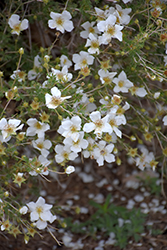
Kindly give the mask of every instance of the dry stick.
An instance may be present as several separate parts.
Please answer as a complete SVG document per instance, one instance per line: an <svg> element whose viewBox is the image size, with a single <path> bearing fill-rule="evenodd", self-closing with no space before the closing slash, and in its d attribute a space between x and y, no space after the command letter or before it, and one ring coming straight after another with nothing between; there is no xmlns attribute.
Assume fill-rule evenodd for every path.
<svg viewBox="0 0 167 250"><path fill-rule="evenodd" d="M75 83L80 81L84 79L84 77L79 78L79 75L76 80L75 80L64 88L63 90L65 90L69 87Z"/></svg>
<svg viewBox="0 0 167 250"><path fill-rule="evenodd" d="M9 104L12 99L10 99L5 106L0 116L0 118L1 118L7 108Z"/></svg>
<svg viewBox="0 0 167 250"><path fill-rule="evenodd" d="M28 26L28 32L29 36L28 37L29 43L30 53L32 50L32 39L30 26Z"/></svg>
<svg viewBox="0 0 167 250"><path fill-rule="evenodd" d="M161 173L162 171L161 178L161 191L164 197L167 199L167 197L165 193L163 183L164 183L163 179L164 173L164 167L165 161L165 157L164 157L162 165L162 168Z"/></svg>
<svg viewBox="0 0 167 250"><path fill-rule="evenodd" d="M8 22L6 22L6 24L5 28L3 32L3 34L5 34L8 26ZM11 12L12 6L12 2L9 9L9 15Z"/></svg>
<svg viewBox="0 0 167 250"><path fill-rule="evenodd" d="M72 43L74 46L75 44L73 42L76 35L77 34L73 33L69 43L67 46L68 51L69 49ZM82 19L82 15L78 22L77 27L81 27L80 26ZM75 46L75 47L76 47L77 46Z"/></svg>
<svg viewBox="0 0 167 250"><path fill-rule="evenodd" d="M53 234L47 226L47 228L50 234L57 243L60 247L61 245L61 244L56 238Z"/></svg>
<svg viewBox="0 0 167 250"><path fill-rule="evenodd" d="M40 33L40 38L43 49L45 47L45 43L43 37L42 30L41 32L41 27L40 23L36 22L36 25L38 29L39 35Z"/></svg>
<svg viewBox="0 0 167 250"><path fill-rule="evenodd" d="M56 37L52 44L48 49L48 55L52 54L51 53L51 49L52 50L56 42L58 41L59 33L56 33Z"/></svg>
<svg viewBox="0 0 167 250"><path fill-rule="evenodd" d="M69 0L67 0L65 5L64 10L66 10Z"/></svg>
<svg viewBox="0 0 167 250"><path fill-rule="evenodd" d="M162 165L161 174L161 191L164 197L167 199L167 197L164 190L163 184L164 180L163 182L164 171L165 157L164 157ZM156 131L155 134L160 145L162 151L163 151L163 147Z"/></svg>
<svg viewBox="0 0 167 250"><path fill-rule="evenodd" d="M154 73L154 74L159 76L159 75L164 79L162 80L166 80L166 77L165 79L162 73L157 71L146 65L145 61L146 61L151 64L153 63L149 61L145 59L145 60L141 58L141 57L137 52L136 55L140 58L138 59L142 62L140 64L144 67L148 69Z"/></svg>

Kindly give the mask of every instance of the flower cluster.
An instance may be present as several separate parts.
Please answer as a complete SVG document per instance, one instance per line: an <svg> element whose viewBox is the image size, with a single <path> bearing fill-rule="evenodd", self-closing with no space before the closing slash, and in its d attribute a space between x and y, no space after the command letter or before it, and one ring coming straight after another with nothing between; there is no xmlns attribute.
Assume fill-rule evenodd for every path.
<svg viewBox="0 0 167 250"><path fill-rule="evenodd" d="M8 69L8 61L15 63L10 72L0 72L1 92L0 149L2 172L2 187L1 193L5 200L9 195L9 189L6 184L11 182L18 188L25 184L30 175L33 180L48 180L51 176L51 170L56 175L65 173L66 177L75 172L75 161L77 157L94 160L98 166L103 166L106 162L113 165L121 165L121 160L126 161L126 156L121 154L122 149L127 152L127 162L133 164L142 171L148 168L155 170L158 164L156 157L161 160L167 156L166 138L167 112L166 91L164 85L167 74L167 34L164 22L165 18L158 18L163 15L164 5L161 0L153 0L148 3L149 22L147 26L141 27L140 20L134 19L133 10L127 7L132 0L122 0L119 5L116 1L110 1L104 8L92 7L81 19L77 24L80 10L76 7L73 11L68 0L64 9L59 13L53 12L50 3L45 5L47 16L40 22L39 29L41 33L40 49L36 46L32 49L33 33L33 26L32 19L39 23L35 12L27 12L26 6L24 16L31 19L25 19L16 14L11 14L4 28L4 35L8 34L6 41L14 39L15 45L8 51L2 36L2 52L5 58L1 68ZM44 198L40 197L36 202L29 202L19 210L22 217L29 212L31 222L40 230L46 228L48 222L52 223L56 218L51 212L52 205L46 204ZM0 208L3 214L1 225L1 230L7 230L15 235L21 232L16 226L15 232L5 213L9 202L3 203L0 198ZM156 57L149 53L150 46L154 47ZM41 32L41 27L43 22L48 32ZM158 34L160 43L153 46L153 40L157 40ZM136 7L131 5L135 12L135 19L138 14ZM11 207L7 208L9 212L14 206L14 201ZM17 49L21 42L24 48ZM30 223L24 223L28 229ZM157 145L160 145L160 150L156 150ZM12 54L17 54L9 60ZM60 3L53 3L54 7ZM142 9L141 13L147 13ZM27 34L28 39L24 40ZM40 4L45 4L43 0ZM13 7L8 9L13 11ZM91 16L87 20L87 15ZM156 142L152 143L153 138ZM31 183L27 184L31 187Z"/></svg>

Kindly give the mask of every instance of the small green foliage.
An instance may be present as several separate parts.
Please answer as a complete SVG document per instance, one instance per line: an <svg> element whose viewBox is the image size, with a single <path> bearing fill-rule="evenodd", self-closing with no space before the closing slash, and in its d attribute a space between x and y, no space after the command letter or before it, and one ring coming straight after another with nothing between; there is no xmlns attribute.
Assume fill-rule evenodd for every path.
<svg viewBox="0 0 167 250"><path fill-rule="evenodd" d="M90 216L88 220L84 222L73 222L72 218L68 217L65 221L67 225L67 228L70 228L72 232L81 233L86 233L89 235L95 236L99 232L103 232L105 236L109 236L111 232L115 233L116 241L115 245L118 245L122 250L128 243L129 238L133 238L137 243L141 237L141 233L144 233L145 214L141 213L140 209L135 209L135 208L130 211L124 207L115 205L110 203L111 195L108 195L104 204L99 204L92 200L90 201L90 205L92 205L96 210L94 214ZM121 221L119 225L119 220Z"/></svg>
<svg viewBox="0 0 167 250"><path fill-rule="evenodd" d="M142 179L144 178L139 178L145 188L153 195L159 196L161 193L161 184L159 178L155 177L146 176L146 178Z"/></svg>

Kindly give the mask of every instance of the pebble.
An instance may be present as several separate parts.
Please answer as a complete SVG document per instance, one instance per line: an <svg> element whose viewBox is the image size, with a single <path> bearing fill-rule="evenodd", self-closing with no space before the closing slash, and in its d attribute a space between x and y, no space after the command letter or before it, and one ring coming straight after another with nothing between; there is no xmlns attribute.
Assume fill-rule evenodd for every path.
<svg viewBox="0 0 167 250"><path fill-rule="evenodd" d="M139 194L140 195L136 195L135 194L134 199L136 202L140 202L143 201L144 197L143 196Z"/></svg>
<svg viewBox="0 0 167 250"><path fill-rule="evenodd" d="M104 202L104 198L103 194L97 194L94 198L94 200L98 203L103 203Z"/></svg>
<svg viewBox="0 0 167 250"><path fill-rule="evenodd" d="M81 178L84 183L89 183L94 181L94 179L92 175L84 173L85 172L82 172L78 174L80 178Z"/></svg>

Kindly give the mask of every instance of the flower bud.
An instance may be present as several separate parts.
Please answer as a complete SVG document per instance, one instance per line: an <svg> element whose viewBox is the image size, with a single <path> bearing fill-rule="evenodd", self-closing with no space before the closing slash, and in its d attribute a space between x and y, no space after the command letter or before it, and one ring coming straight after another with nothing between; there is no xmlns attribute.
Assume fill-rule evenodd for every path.
<svg viewBox="0 0 167 250"><path fill-rule="evenodd" d="M22 48L19 49L19 54L22 55L24 54L24 49Z"/></svg>
<svg viewBox="0 0 167 250"><path fill-rule="evenodd" d="M158 99L160 95L160 92L156 92L155 94L154 92L154 99Z"/></svg>
<svg viewBox="0 0 167 250"><path fill-rule="evenodd" d="M44 62L48 62L47 63L50 61L50 57L47 55L45 55L44 58Z"/></svg>

